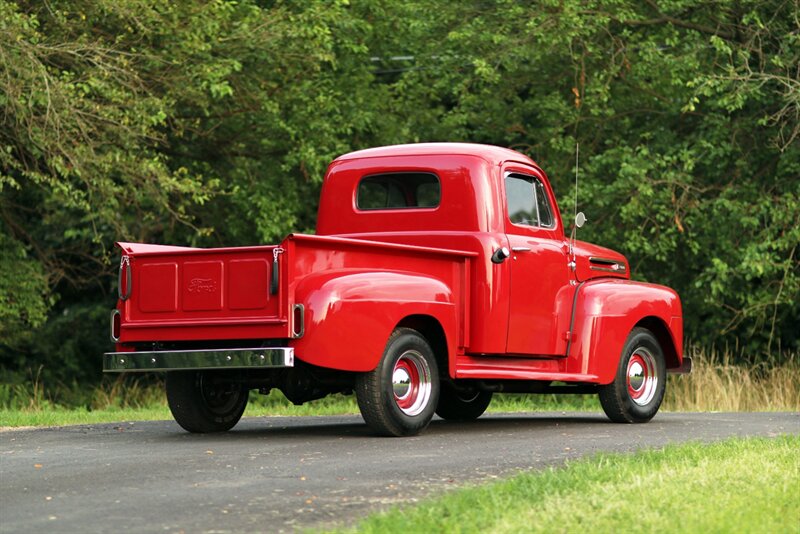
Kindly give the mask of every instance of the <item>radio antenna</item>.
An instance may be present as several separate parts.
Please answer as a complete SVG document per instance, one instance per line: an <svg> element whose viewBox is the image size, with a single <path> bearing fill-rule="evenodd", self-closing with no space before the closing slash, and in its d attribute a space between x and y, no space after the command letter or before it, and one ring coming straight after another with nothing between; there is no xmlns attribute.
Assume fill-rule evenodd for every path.
<svg viewBox="0 0 800 534"><path fill-rule="evenodd" d="M568 265L574 272L576 268L576 261L574 253L574 248L577 230L579 227L583 226L586 219L582 212L579 213L577 208L578 202L578 187L579 165L579 144L576 140L575 189L574 216L569 243L569 260Z"/></svg>
<svg viewBox="0 0 800 534"><path fill-rule="evenodd" d="M579 144L576 140L576 154L575 177L575 190L574 213L574 217L577 217L578 195L578 184L579 162Z"/></svg>

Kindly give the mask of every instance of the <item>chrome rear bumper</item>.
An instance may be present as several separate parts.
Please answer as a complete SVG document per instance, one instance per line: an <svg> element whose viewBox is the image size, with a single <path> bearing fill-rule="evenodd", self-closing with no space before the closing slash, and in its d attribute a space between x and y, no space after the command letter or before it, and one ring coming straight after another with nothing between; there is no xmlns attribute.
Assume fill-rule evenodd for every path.
<svg viewBox="0 0 800 534"><path fill-rule="evenodd" d="M117 352L105 353L103 357L103 372L140 372L190 370L211 370L257 368L282 368L294 366L294 348L237 348L235 349L226 349L179 351Z"/></svg>

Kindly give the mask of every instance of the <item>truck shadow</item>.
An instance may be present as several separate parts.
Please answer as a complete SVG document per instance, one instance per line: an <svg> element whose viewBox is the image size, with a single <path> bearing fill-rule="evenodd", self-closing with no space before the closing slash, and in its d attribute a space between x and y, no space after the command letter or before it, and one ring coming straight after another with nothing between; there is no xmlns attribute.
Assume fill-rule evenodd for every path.
<svg viewBox="0 0 800 534"><path fill-rule="evenodd" d="M256 439L261 440L295 440L302 438L313 440L329 440L333 438L339 440L373 438L377 440L395 441L394 439L376 435L358 416L313 416L278 418L265 416L244 418L233 430L225 433L209 434L193 434L181 432L170 434L168 439L210 441L220 442ZM614 424L601 414L590 414L583 413L562 415L522 414L490 414L473 421L447 421L436 418L424 432L417 436L406 438L397 438L397 445L405 440L422 440L456 434L466 436L473 434L477 437L489 433L523 431L546 432L561 431L569 427L606 427Z"/></svg>

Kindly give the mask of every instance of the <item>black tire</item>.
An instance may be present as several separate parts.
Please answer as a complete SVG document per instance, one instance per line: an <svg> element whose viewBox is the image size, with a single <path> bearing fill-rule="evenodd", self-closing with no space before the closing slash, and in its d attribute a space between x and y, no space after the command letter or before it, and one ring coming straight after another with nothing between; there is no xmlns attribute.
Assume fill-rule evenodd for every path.
<svg viewBox="0 0 800 534"><path fill-rule="evenodd" d="M476 419L482 415L490 404L492 397L492 392L476 390L472 391L459 391L452 387L446 386L441 389L439 401L435 413L445 420L466 421Z"/></svg>
<svg viewBox="0 0 800 534"><path fill-rule="evenodd" d="M377 367L372 371L358 375L356 379L356 396L362 416L367 424L378 434L388 436L408 436L417 434L426 428L430 422L439 399L439 380L437 364L433 351L423 336L416 331L406 328L397 328L388 340L384 353Z"/></svg>
<svg viewBox="0 0 800 534"><path fill-rule="evenodd" d="M224 381L223 375L200 371L177 371L167 373L166 388L168 403L174 418L181 427L190 432L197 433L221 432L229 430L236 425L242 416L248 400L249 391L240 383Z"/></svg>
<svg viewBox="0 0 800 534"><path fill-rule="evenodd" d="M600 386L599 398L604 411L611 420L618 423L644 423L653 418L661 405L666 387L666 369L663 351L657 340L649 330L638 327L632 330L623 348L617 372L614 380L611 384Z"/></svg>

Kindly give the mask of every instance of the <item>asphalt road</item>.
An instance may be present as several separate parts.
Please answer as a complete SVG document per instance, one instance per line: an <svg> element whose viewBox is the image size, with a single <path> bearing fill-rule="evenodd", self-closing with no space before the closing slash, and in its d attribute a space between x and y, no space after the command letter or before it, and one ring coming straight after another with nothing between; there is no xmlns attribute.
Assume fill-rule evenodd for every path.
<svg viewBox="0 0 800 534"><path fill-rule="evenodd" d="M277 532L349 522L390 504L414 502L428 495L470 482L482 482L530 469L537 469L600 451L631 451L691 440L710 442L733 436L771 436L800 433L800 413L661 414L644 426L611 424L601 414L534 414L487 415L472 423L447 423L436 419L425 433L415 438L374 438L358 416L314 417L245 418L228 434L194 435L183 432L173 421L108 424L0 432L0 532Z"/></svg>

